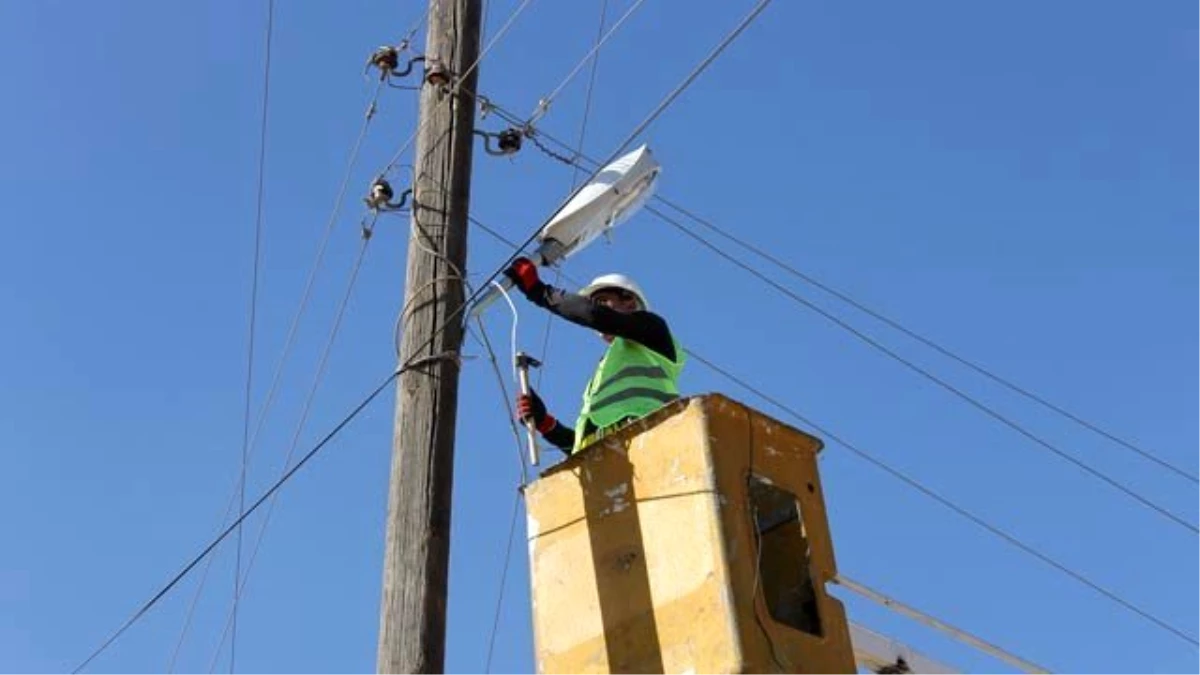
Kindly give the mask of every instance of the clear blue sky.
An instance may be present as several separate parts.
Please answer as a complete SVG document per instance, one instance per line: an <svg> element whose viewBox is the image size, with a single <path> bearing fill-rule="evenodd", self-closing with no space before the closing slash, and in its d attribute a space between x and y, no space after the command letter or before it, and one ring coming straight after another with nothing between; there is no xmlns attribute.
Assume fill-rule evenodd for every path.
<svg viewBox="0 0 1200 675"><path fill-rule="evenodd" d="M916 330L1194 472L1197 464L1197 5L1185 2L851 3L778 1L645 136L664 165L661 192ZM0 252L0 670L47 672L72 668L211 538L234 483L240 452L264 21L263 3L49 2L0 2L0 203L4 234ZM1195 636L1197 632L1197 540L886 358L644 214L567 266L576 279L616 269L639 278L682 341L925 484ZM1197 650L990 536L831 443L822 464L841 571L1059 671L1193 671ZM241 607L237 670L301 672L373 670L392 415L390 390L284 489ZM362 62L419 17L424 3L358 0L335 3L277 3L255 404L260 406L370 93ZM517 474L512 438L490 368L479 358L464 367L457 451L447 665L452 672L483 669ZM602 52L586 151L604 157L752 4L650 0ZM282 392L251 462L252 496L277 477L357 244L358 196L416 124L413 94L388 89L369 133ZM389 217L379 227L299 449L320 437L392 368L391 326L401 303L407 220ZM1194 522L1197 489L820 296L813 296L878 339ZM594 39L599 2L534 2L482 66L480 91L523 114L560 81ZM572 172L529 149L511 161L477 153L472 213L520 240L568 193ZM188 578L93 666L96 671L165 670L199 577ZM601 344L590 331L556 324L542 389L554 412L569 420ZM492 669L517 672L533 668L525 548L516 542ZM207 670L230 600L233 548L221 547L179 660L181 670ZM908 621L848 597L850 616L970 671L1004 667ZM578 78L543 122L548 132L574 139L582 113L585 77ZM720 390L782 416L693 361L682 378L687 392ZM478 230L471 232L469 271L487 275L509 252ZM522 302L521 345L540 352L544 317ZM487 320L494 342L507 352L508 313L497 306ZM518 3L491 0L489 36Z"/></svg>

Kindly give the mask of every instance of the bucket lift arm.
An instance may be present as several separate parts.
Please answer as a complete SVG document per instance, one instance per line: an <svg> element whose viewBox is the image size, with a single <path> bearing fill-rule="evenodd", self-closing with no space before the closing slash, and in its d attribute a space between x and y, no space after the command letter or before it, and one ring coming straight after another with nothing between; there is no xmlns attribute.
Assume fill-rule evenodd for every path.
<svg viewBox="0 0 1200 675"><path fill-rule="evenodd" d="M902 673L945 674L958 673L962 671L919 654L907 646L852 622L850 628L851 639L856 663L874 673Z"/></svg>

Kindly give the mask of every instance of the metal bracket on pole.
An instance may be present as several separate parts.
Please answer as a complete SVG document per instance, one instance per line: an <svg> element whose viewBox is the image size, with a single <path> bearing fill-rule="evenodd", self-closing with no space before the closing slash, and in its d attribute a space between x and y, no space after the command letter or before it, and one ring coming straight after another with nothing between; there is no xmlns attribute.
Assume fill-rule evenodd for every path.
<svg viewBox="0 0 1200 675"><path fill-rule="evenodd" d="M530 395L530 390L528 373L530 368L537 368L541 366L541 362L523 352L517 352L515 362L520 390L522 395ZM534 421L530 419L525 421L528 449L531 465L535 466L539 465L539 449Z"/></svg>

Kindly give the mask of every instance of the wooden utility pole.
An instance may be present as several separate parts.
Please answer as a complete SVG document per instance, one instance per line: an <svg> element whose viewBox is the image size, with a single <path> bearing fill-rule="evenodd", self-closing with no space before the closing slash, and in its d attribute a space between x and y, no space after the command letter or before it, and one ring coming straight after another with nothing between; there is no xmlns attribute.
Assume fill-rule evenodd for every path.
<svg viewBox="0 0 1200 675"><path fill-rule="evenodd" d="M459 367L456 357L462 341L464 285L459 275L465 268L475 106L476 63L480 39L481 0L430 0L426 49L426 81L422 88L415 165L412 225L408 253L403 332L400 349L401 364L415 364L399 377L390 481L377 670L381 673L430 673L443 671L446 615L453 460ZM458 79L469 68L466 79Z"/></svg>

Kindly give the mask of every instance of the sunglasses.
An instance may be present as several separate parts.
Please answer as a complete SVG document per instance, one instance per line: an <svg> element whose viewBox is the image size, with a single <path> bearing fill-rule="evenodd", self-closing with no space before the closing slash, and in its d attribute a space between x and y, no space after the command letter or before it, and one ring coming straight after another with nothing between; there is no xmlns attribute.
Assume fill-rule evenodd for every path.
<svg viewBox="0 0 1200 675"><path fill-rule="evenodd" d="M607 297L613 297L623 302L628 302L637 301L637 296L631 292L621 289L604 289L593 293L592 298L597 301L601 301Z"/></svg>

